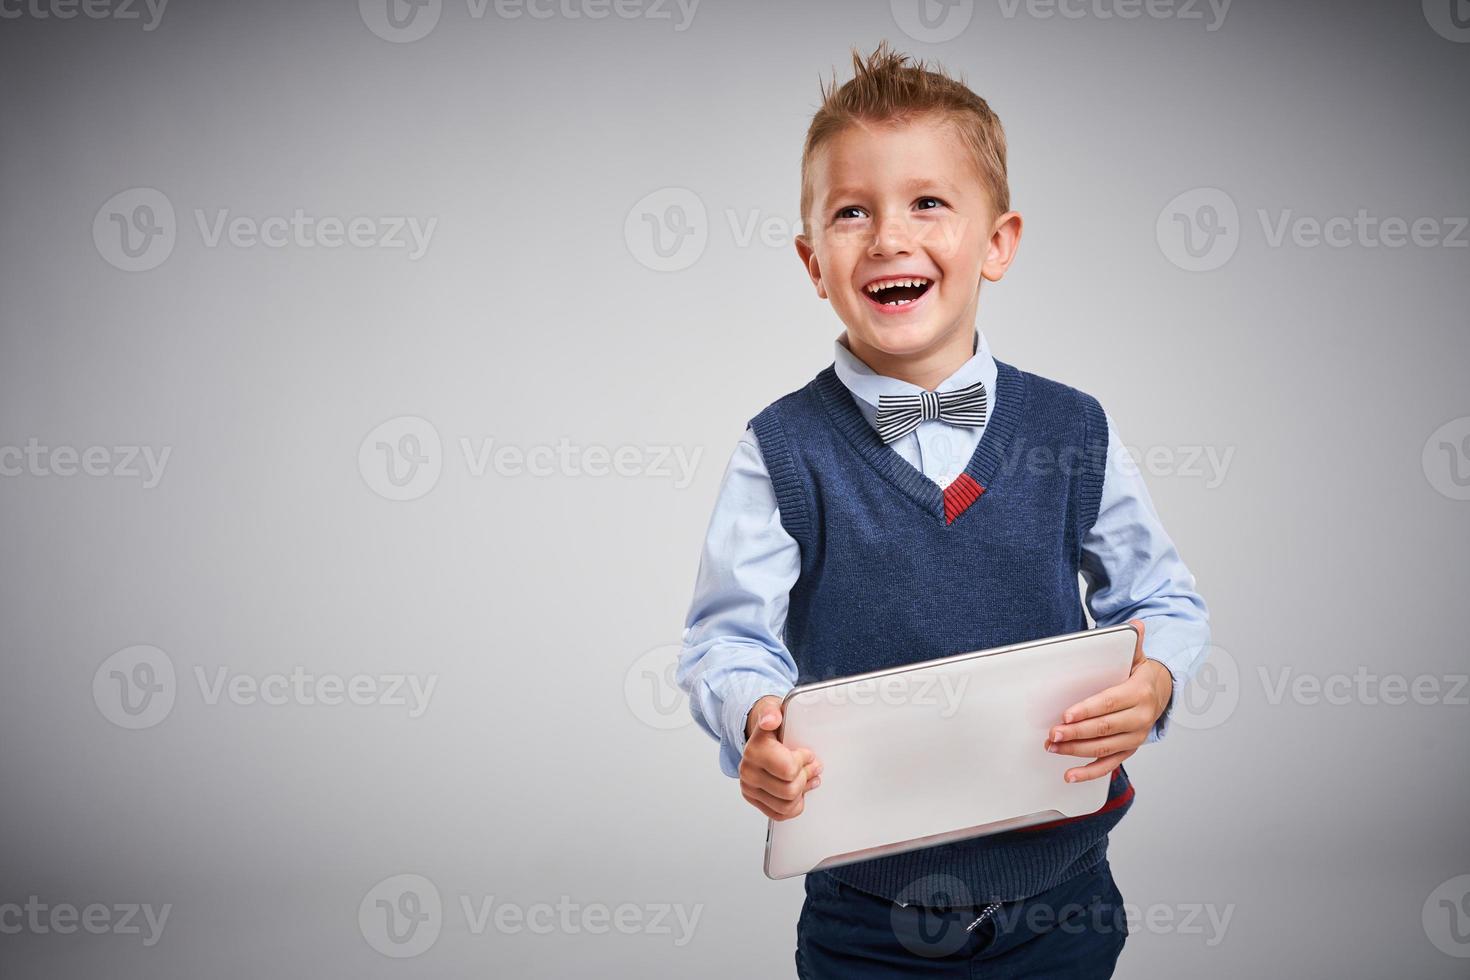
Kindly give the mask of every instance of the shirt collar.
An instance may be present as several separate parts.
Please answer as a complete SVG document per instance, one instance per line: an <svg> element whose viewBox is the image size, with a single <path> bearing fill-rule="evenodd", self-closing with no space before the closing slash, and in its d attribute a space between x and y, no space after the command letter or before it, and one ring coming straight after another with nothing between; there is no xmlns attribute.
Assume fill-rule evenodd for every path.
<svg viewBox="0 0 1470 980"><path fill-rule="evenodd" d="M865 417L871 422L876 412L880 394L916 394L924 389L905 381L876 373L848 349L839 337L834 343L834 370L838 378L851 393ZM993 402L997 376L997 367L983 332L977 330L974 355L934 389L938 392L949 391L982 381Z"/></svg>

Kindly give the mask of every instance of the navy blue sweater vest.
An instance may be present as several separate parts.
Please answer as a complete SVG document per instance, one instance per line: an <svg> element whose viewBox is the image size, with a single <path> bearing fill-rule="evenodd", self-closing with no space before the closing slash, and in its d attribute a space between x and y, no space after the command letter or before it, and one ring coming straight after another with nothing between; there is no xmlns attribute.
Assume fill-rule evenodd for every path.
<svg viewBox="0 0 1470 980"><path fill-rule="evenodd" d="M994 410L967 469L944 491L881 441L830 366L804 387L772 403L750 422L772 480L783 526L800 545L800 574L792 590L784 638L799 670L800 684L1086 629L1079 584L1080 543L1098 514L1107 448L1106 417L1097 401L1081 391L999 362ZM915 884L940 874L959 879L975 902L1027 898L1098 865L1106 856L1107 834L1132 804L1133 789L1122 766L1113 772L1107 803L1094 814L849 864L824 871L852 887L893 900L914 897Z"/></svg>

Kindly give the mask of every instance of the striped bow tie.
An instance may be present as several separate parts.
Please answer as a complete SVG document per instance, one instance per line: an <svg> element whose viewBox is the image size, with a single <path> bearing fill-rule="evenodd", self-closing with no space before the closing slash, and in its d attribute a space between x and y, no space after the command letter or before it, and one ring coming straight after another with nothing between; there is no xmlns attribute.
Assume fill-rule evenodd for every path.
<svg viewBox="0 0 1470 980"><path fill-rule="evenodd" d="M985 424L987 412L987 395L983 382L976 382L964 388L940 393L925 391L912 395L880 395L875 422L878 433L886 445L916 430L922 421L937 420L956 426L980 427Z"/></svg>

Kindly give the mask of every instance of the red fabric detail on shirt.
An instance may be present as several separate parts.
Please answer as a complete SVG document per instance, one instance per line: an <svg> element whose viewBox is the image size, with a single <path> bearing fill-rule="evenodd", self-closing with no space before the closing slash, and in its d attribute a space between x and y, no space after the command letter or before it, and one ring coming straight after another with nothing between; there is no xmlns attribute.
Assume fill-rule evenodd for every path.
<svg viewBox="0 0 1470 980"><path fill-rule="evenodd" d="M985 488L966 473L962 473L943 490L943 498L946 523L950 524L983 494Z"/></svg>

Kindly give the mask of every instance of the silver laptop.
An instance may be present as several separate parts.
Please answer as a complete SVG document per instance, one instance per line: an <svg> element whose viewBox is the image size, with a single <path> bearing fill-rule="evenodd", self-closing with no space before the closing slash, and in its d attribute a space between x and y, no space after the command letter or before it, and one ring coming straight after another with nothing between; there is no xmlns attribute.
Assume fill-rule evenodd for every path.
<svg viewBox="0 0 1470 980"><path fill-rule="evenodd" d="M1138 631L1126 624L932 660L796 687L786 696L779 738L787 745L810 748L823 763L822 786L808 794L800 816L768 824L764 872L773 879L1093 812L1104 805L1110 780L1106 777L1069 784L1062 778L1066 770L1088 764L1089 758L1048 753L1043 744L1066 708L1129 677Z"/></svg>

